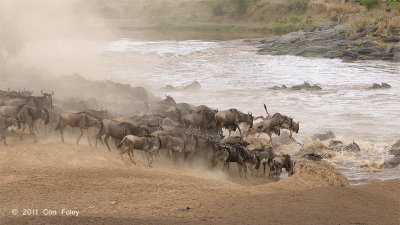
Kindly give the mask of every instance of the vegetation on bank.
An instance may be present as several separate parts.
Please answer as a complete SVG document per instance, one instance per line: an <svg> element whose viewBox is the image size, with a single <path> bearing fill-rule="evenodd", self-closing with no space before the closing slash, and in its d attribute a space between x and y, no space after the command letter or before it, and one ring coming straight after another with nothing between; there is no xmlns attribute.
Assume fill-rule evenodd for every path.
<svg viewBox="0 0 400 225"><path fill-rule="evenodd" d="M181 0L177 1L171 0L155 0L151 1L143 0L119 0L113 1L97 0L89 2L95 11L118 24L124 22L124 27L141 28L151 28L169 30L178 30L238 32L258 32L274 34L282 34L319 25L336 22L345 24L349 35L359 32L369 26L375 26L379 28L373 32L383 36L389 36L393 27L398 26L400 13L400 7L399 0L358 0L353 0L348 2L337 0Z"/></svg>

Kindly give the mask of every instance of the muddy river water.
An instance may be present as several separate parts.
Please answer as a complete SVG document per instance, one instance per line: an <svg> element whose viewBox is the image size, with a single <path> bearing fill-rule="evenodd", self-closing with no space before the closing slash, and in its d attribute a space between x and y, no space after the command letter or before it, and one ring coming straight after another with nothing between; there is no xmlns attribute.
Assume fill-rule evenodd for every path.
<svg viewBox="0 0 400 225"><path fill-rule="evenodd" d="M270 113L280 112L294 117L295 121L300 121L300 132L294 136L300 143L306 143L312 134L324 132L330 128L336 135L336 139L348 143L354 140L362 147L359 153L341 152L328 161L341 169L353 184L359 184L400 177L400 169L378 169L374 166L393 156L387 155L388 147L400 138L400 64L380 61L368 61L346 62L339 60L285 56L268 56L256 54L257 46L256 42L246 42L242 40L220 41L186 40L165 40L153 41L131 38L117 38L99 47L98 53L106 58L104 68L110 79L134 85L143 85L152 89L157 96L171 95L178 102L185 102L198 105L203 104L222 110L236 108L244 112L250 111L255 115L266 115L262 103L266 104ZM323 88L315 91L271 90L271 86L289 86L301 84L305 81ZM201 89L197 91L186 91L181 88L194 81L201 83ZM375 90L369 89L372 83L389 83L393 88ZM162 88L168 85L174 86L177 90L166 90Z"/></svg>

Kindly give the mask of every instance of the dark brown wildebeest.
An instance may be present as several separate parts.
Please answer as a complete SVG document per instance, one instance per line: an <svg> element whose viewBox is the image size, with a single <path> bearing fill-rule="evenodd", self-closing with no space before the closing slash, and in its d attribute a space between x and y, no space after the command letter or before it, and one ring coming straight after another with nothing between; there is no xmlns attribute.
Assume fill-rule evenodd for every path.
<svg viewBox="0 0 400 225"><path fill-rule="evenodd" d="M34 139L36 143L37 141L36 135L33 128L34 124L35 121L40 119L44 121L46 127L49 121L49 111L44 107L41 108L33 107L26 105L21 108L21 109L18 113L17 119L22 125L22 129L20 137L22 141L23 137L23 134L25 129L25 125L28 124L30 133L34 136Z"/></svg>
<svg viewBox="0 0 400 225"><path fill-rule="evenodd" d="M199 130L206 131L212 131L212 130L216 131L217 127L217 123L215 115L215 111L211 110L200 109L200 110L194 112L186 115L183 118L183 125L188 128L201 129Z"/></svg>
<svg viewBox="0 0 400 225"><path fill-rule="evenodd" d="M289 155L283 155L279 156L276 156L270 160L269 161L268 163L270 168L270 172L269 177L274 177L274 176L278 179L279 179L283 168L288 172L288 176L294 175L293 174L293 170L294 164Z"/></svg>
<svg viewBox="0 0 400 225"><path fill-rule="evenodd" d="M122 140L126 135L145 136L150 134L149 129L138 126L132 125L131 123L125 122L120 122L113 120L108 119L104 119L101 121L101 125L99 130L96 136L95 146L97 147L97 140L100 139L101 141L101 136L105 135L104 140L109 151L111 151L111 150L108 143L108 139L111 137L118 140Z"/></svg>
<svg viewBox="0 0 400 225"><path fill-rule="evenodd" d="M276 155L274 151L273 152L273 148L267 145L265 146L264 146L260 149L255 149L251 150L258 158L260 161L260 163L256 166L257 172L261 164L263 167L263 174L265 177L266 171L266 169L268 165L268 161L275 157Z"/></svg>
<svg viewBox="0 0 400 225"><path fill-rule="evenodd" d="M216 118L218 126L229 130L229 137L233 129L235 132L236 128L238 128L240 133L240 136L242 136L241 130L239 126L239 123L244 123L248 124L252 129L253 125L253 117L251 113L245 114L241 112L236 109L228 109L230 110L220 111L216 113Z"/></svg>
<svg viewBox="0 0 400 225"><path fill-rule="evenodd" d="M14 118L4 118L0 116L0 133L1 137L4 141L4 143L7 147L6 136L6 132L7 128L13 126L17 126L19 128L21 127L19 122Z"/></svg>
<svg viewBox="0 0 400 225"><path fill-rule="evenodd" d="M122 139L121 143L117 146L119 150L122 146L126 146L128 148L125 150L121 150L120 155L123 160L122 155L127 152L132 162L132 163L136 164L133 159L134 155L133 154L133 150L138 150L143 151L146 153L146 157L148 162L148 166L151 167L152 162L154 154L156 154L160 147L159 139L158 138L150 137L140 137L133 135L127 135Z"/></svg>
<svg viewBox="0 0 400 225"><path fill-rule="evenodd" d="M68 126L75 127L79 127L81 132L81 133L77 140L77 144L78 144L80 139L83 135L83 131L86 130L86 133L88 140L89 145L91 146L90 140L88 132L89 127L94 127L98 129L101 129L102 124L100 119L88 114L84 112L75 112L77 113L69 112L65 112L60 115L60 118L57 126L55 129L60 131L61 139L63 143L64 141L64 136L63 138L64 129Z"/></svg>
<svg viewBox="0 0 400 225"><path fill-rule="evenodd" d="M223 163L225 169L226 162L229 156L229 154L228 147L220 145L217 149L212 156L210 163L210 168L214 168L218 163L219 162Z"/></svg>
<svg viewBox="0 0 400 225"><path fill-rule="evenodd" d="M238 145L235 145L231 146L226 146L229 153L225 163L225 167L229 172L229 168L230 162L235 162L237 163L240 177L242 177L242 170L244 170L245 177L247 177L247 169L248 165L255 165L255 167L258 167L260 162L256 155L252 153L243 147Z"/></svg>

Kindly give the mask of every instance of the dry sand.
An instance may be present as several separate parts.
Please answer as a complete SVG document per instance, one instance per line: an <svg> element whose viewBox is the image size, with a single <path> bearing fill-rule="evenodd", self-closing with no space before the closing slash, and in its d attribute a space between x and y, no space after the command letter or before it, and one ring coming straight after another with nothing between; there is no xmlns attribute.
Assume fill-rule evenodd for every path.
<svg viewBox="0 0 400 225"><path fill-rule="evenodd" d="M97 149L87 146L85 142L77 146L70 137L64 145L56 138L42 138L36 144L28 137L23 143L14 138L9 139L10 148L0 143L0 224L320 224L400 224L400 197L399 193L400 179L358 186L349 186L344 176L325 163L303 162L296 164L295 176L276 182L270 181L265 178L250 179L230 178L221 171L209 171L154 163L154 168L148 168L144 160L139 160L139 165L135 166L129 163L127 156L123 162L116 152L108 152L102 145ZM78 217L61 215L61 209L70 209L79 210ZM38 216L22 216L23 209L38 209ZM43 209L57 210L57 216L43 216ZM11 209L19 209L17 217L11 214Z"/></svg>

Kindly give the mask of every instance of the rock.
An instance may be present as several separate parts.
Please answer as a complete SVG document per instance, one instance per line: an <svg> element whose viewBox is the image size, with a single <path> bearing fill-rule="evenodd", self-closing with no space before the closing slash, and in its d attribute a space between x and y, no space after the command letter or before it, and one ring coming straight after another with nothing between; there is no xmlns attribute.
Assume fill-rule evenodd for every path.
<svg viewBox="0 0 400 225"><path fill-rule="evenodd" d="M332 51L328 52L327 52L322 56L325 58L333 59L333 58L337 57L337 53Z"/></svg>
<svg viewBox="0 0 400 225"><path fill-rule="evenodd" d="M372 89L382 89L391 88L391 86L387 83L382 83L381 85L376 83L375 83L369 88Z"/></svg>
<svg viewBox="0 0 400 225"><path fill-rule="evenodd" d="M185 91L187 89L193 90L197 90L201 88L201 86L199 82L195 81L190 84L184 87Z"/></svg>
<svg viewBox="0 0 400 225"><path fill-rule="evenodd" d="M395 36L390 37L382 38L382 41L385 42L399 42L400 40L400 38Z"/></svg>
<svg viewBox="0 0 400 225"><path fill-rule="evenodd" d="M395 53L393 56L392 60L396 62L400 62L400 51L399 53Z"/></svg>
<svg viewBox="0 0 400 225"><path fill-rule="evenodd" d="M295 53L295 55L302 56L314 56L323 54L331 50L331 49L327 47L317 46L308 46L310 47L305 47L305 48Z"/></svg>
<svg viewBox="0 0 400 225"><path fill-rule="evenodd" d="M382 87L378 84L376 83L375 83L369 88L374 89L378 89Z"/></svg>
<svg viewBox="0 0 400 225"><path fill-rule="evenodd" d="M361 54L369 54L373 52L375 52L378 50L375 48L362 48L356 51L358 52L356 53Z"/></svg>
<svg viewBox="0 0 400 225"><path fill-rule="evenodd" d="M387 168L393 168L397 167L400 163L400 154L399 154L395 156L391 159L384 162L384 167Z"/></svg>
<svg viewBox="0 0 400 225"><path fill-rule="evenodd" d="M326 133L320 134L316 134L312 136L312 139L315 140L325 141L326 140L335 138L335 134L330 130L329 129Z"/></svg>
<svg viewBox="0 0 400 225"><path fill-rule="evenodd" d="M342 58L349 59L354 59L358 58L358 54L355 52L351 50L343 50L343 51L341 55Z"/></svg>
<svg viewBox="0 0 400 225"><path fill-rule="evenodd" d="M311 86L309 83L305 82L303 84L299 85L295 85L290 88L293 90L312 90L310 91L315 90L319 90L323 89L319 86L315 85Z"/></svg>
<svg viewBox="0 0 400 225"><path fill-rule="evenodd" d="M394 49L394 45L391 45L386 48L384 53L387 54L391 53L393 50Z"/></svg>

